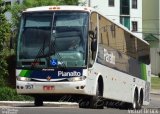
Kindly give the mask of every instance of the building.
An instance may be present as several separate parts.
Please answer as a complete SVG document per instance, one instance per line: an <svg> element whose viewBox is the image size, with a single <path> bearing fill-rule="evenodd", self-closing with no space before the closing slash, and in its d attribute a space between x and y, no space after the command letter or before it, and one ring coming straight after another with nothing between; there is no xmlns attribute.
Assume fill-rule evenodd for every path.
<svg viewBox="0 0 160 114"><path fill-rule="evenodd" d="M5 3L6 4L13 5L16 1L18 3L22 3L23 0L3 0Z"/></svg>
<svg viewBox="0 0 160 114"><path fill-rule="evenodd" d="M84 3L82 4L88 6L95 8L95 9L100 12L105 16L109 18L114 21L122 24L137 35L142 38L142 0L81 0L79 1Z"/></svg>
<svg viewBox="0 0 160 114"><path fill-rule="evenodd" d="M152 74L158 75L159 73L160 75L160 6L159 8L160 4L160 0L143 0L143 11L142 9L143 15L143 35L144 39L148 41L150 43L151 49L151 58Z"/></svg>
<svg viewBox="0 0 160 114"><path fill-rule="evenodd" d="M13 5L16 1L18 3L22 3L23 0L2 0L4 1L4 5ZM11 21L11 13L10 12L6 12L5 15L8 21Z"/></svg>

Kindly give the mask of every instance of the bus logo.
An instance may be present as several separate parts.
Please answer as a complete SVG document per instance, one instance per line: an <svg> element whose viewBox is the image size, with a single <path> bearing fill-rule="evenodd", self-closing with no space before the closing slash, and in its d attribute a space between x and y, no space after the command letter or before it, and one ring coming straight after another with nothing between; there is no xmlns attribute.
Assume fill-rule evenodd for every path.
<svg viewBox="0 0 160 114"><path fill-rule="evenodd" d="M81 76L82 75L81 72L74 71L70 72L58 71L58 76L66 77L67 76Z"/></svg>
<svg viewBox="0 0 160 114"><path fill-rule="evenodd" d="M105 50L104 48L104 60L109 63L112 64L116 65L115 64L115 57L113 53L109 53L106 48Z"/></svg>
<svg viewBox="0 0 160 114"><path fill-rule="evenodd" d="M51 76L48 76L47 79L49 82L51 80Z"/></svg>

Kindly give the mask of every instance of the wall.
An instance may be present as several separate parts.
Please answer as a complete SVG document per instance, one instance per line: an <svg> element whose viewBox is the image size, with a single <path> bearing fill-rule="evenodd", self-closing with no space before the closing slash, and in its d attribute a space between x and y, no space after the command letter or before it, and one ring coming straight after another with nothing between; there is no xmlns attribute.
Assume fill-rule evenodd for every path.
<svg viewBox="0 0 160 114"><path fill-rule="evenodd" d="M130 15L131 19L130 18L131 21L130 26L132 29L132 21L137 21L138 23L138 33L134 33L137 35L142 38L142 0L137 0L138 4L137 9L133 9L132 6L132 0L130 2L130 9L131 7L130 11Z"/></svg>
<svg viewBox="0 0 160 114"><path fill-rule="evenodd" d="M115 21L119 23L120 17L119 18L120 10L119 11L120 8L120 4L119 0L117 1L115 1L115 6L113 7L109 7L108 4L108 0L91 0L91 7L93 7L102 14L108 18Z"/></svg>
<svg viewBox="0 0 160 114"><path fill-rule="evenodd" d="M90 2L90 6L94 8L102 14L108 18L116 22L120 23L120 0L115 0L115 6L113 7L109 7L108 4L108 0L84 0L79 0L82 1L86 1L86 3L89 3L89 1L90 1ZM130 30L132 29L132 25L131 21L137 21L138 23L138 33L136 32L135 34L141 38L142 38L142 0L138 0L138 9L132 9L132 3L131 1L133 0L130 0L130 19L131 17L130 25L131 29ZM87 4L85 5L88 6L89 4Z"/></svg>

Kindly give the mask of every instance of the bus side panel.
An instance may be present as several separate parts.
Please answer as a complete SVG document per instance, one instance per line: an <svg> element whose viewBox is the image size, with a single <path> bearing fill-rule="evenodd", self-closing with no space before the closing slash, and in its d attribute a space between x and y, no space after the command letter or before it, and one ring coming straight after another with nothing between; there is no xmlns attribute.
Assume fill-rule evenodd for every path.
<svg viewBox="0 0 160 114"><path fill-rule="evenodd" d="M92 67L98 71L98 73L101 73L104 79L104 97L111 99L123 101L128 102L132 102L133 100L133 96L135 88L136 86L140 92L140 87L141 89L142 87L145 92L145 96L148 92L149 94L149 91L146 91L145 87L146 83L146 80L143 79L141 71L142 71L141 67L141 63L134 59L112 48L106 47L101 46L103 45L99 45L98 50L99 50L98 52L96 64ZM147 69L143 70L147 72ZM143 73L146 74L148 73ZM145 75L144 77L146 77Z"/></svg>
<svg viewBox="0 0 160 114"><path fill-rule="evenodd" d="M132 97L131 92L132 94L132 89L133 85L132 82L132 78L128 75L122 72L120 72L116 70L110 68L97 63L94 65L94 69L96 69L96 71L100 72L103 78L104 82L104 89L103 96L104 98L116 100L128 102L132 102L131 97Z"/></svg>

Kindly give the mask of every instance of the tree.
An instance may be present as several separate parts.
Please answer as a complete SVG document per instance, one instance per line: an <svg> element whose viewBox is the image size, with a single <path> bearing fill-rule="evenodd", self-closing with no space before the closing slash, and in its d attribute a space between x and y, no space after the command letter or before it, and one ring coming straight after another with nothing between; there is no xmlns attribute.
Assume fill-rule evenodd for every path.
<svg viewBox="0 0 160 114"><path fill-rule="evenodd" d="M62 6L63 4L70 5L78 5L79 4L79 0L61 0L60 4L61 2Z"/></svg>
<svg viewBox="0 0 160 114"><path fill-rule="evenodd" d="M59 0L24 0L23 4L24 8L34 7L41 6L53 5L57 5L60 4Z"/></svg>
<svg viewBox="0 0 160 114"><path fill-rule="evenodd" d="M7 9L4 5L2 1L3 0L0 0L0 86L4 86L6 83L7 72L6 68L7 70L6 56L6 52L7 48L6 50L7 47L4 45L6 45L6 41L10 38L10 25L7 21L5 17L5 14L4 14L7 10Z"/></svg>

